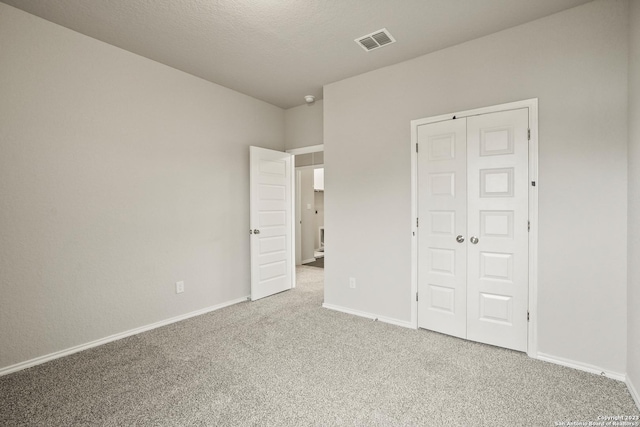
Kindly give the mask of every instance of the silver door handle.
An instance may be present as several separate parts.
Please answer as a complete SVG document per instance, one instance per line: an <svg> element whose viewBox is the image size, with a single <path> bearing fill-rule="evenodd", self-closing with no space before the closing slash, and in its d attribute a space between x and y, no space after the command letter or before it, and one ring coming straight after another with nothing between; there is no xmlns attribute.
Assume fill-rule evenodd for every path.
<svg viewBox="0 0 640 427"><path fill-rule="evenodd" d="M470 239L470 241L472 244L476 244L480 241L479 240L476 236L472 236Z"/></svg>
<svg viewBox="0 0 640 427"><path fill-rule="evenodd" d="M260 230L256 229L254 229L253 232L253 234L260 234Z"/></svg>
<svg viewBox="0 0 640 427"><path fill-rule="evenodd" d="M459 243L463 243L465 239L462 235L458 235L456 238L456 241Z"/></svg>

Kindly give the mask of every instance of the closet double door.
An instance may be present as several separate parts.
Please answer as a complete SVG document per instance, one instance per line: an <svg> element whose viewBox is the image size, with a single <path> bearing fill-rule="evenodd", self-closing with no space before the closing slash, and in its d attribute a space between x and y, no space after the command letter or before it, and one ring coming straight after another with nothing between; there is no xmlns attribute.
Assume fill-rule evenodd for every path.
<svg viewBox="0 0 640 427"><path fill-rule="evenodd" d="M527 108L453 119L419 126L418 131L418 326L462 338L521 351L527 350L528 296L528 156L529 120Z"/></svg>

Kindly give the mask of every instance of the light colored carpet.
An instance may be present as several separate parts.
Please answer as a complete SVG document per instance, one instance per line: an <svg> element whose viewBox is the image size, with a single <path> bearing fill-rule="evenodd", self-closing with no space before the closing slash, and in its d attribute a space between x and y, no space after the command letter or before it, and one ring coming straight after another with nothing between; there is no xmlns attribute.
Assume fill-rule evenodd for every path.
<svg viewBox="0 0 640 427"><path fill-rule="evenodd" d="M416 331L322 309L322 268L300 267L298 288L255 302L247 302L98 347L0 378L0 426L63 426L86 425L119 426L431 426L553 426L562 421L596 422L599 416L640 415L624 383L528 358L525 354L462 340L422 330Z"/></svg>

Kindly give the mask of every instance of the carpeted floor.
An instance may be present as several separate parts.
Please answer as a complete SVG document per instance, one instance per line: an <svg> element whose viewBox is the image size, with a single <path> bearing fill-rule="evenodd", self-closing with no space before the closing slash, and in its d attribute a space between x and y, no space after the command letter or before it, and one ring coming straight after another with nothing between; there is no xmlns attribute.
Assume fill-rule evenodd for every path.
<svg viewBox="0 0 640 427"><path fill-rule="evenodd" d="M525 354L457 339L423 330L416 331L323 309L322 268L299 267L297 288L259 301L240 304L98 347L0 378L0 426L64 426L87 425L114 426L516 426L554 426L558 422L597 422L599 416L640 415L623 382L527 358Z"/></svg>
<svg viewBox="0 0 640 427"><path fill-rule="evenodd" d="M315 261L308 263L304 264L304 266L306 266L324 268L324 257L319 257L321 258L317 258Z"/></svg>

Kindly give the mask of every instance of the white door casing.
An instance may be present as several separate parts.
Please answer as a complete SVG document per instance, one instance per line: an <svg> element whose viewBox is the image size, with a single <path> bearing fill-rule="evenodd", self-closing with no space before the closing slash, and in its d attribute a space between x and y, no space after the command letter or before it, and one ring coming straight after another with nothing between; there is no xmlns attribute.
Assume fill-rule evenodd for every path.
<svg viewBox="0 0 640 427"><path fill-rule="evenodd" d="M295 230L295 265L302 265L302 228L301 224L302 218L302 203L300 191L302 182L301 181L301 170L308 168L323 167L324 165L303 166L295 168L294 164L295 172L295 196L294 194ZM324 144L290 149L286 150L286 152L294 156L312 153L324 152ZM295 286L295 279L294 281L294 288Z"/></svg>
<svg viewBox="0 0 640 427"><path fill-rule="evenodd" d="M295 171L295 218L295 262L296 266L302 265L302 211L301 188L301 172L298 168Z"/></svg>
<svg viewBox="0 0 640 427"><path fill-rule="evenodd" d="M295 274L293 231L293 191L294 169L292 154L251 146L250 151L250 224L251 258L251 299L255 300L292 288Z"/></svg>
<svg viewBox="0 0 640 427"><path fill-rule="evenodd" d="M528 231L529 209L528 137L529 121L529 108L495 112L475 111L467 117L459 115L412 122L414 139L420 148L417 153L414 181L416 187L415 212L420 221L414 255L416 287L420 297L417 306L417 326L460 337L522 351L528 350L529 235ZM455 239L459 236L465 240L461 243Z"/></svg>
<svg viewBox="0 0 640 427"><path fill-rule="evenodd" d="M419 310L418 326L462 338L466 338L466 245L457 241L457 236L466 236L466 130L465 119L461 120L450 120L418 127L418 143L421 148L418 153L418 186L421 190L418 202L421 222L420 227L418 275L419 279L418 291L423 297L419 299Z"/></svg>

